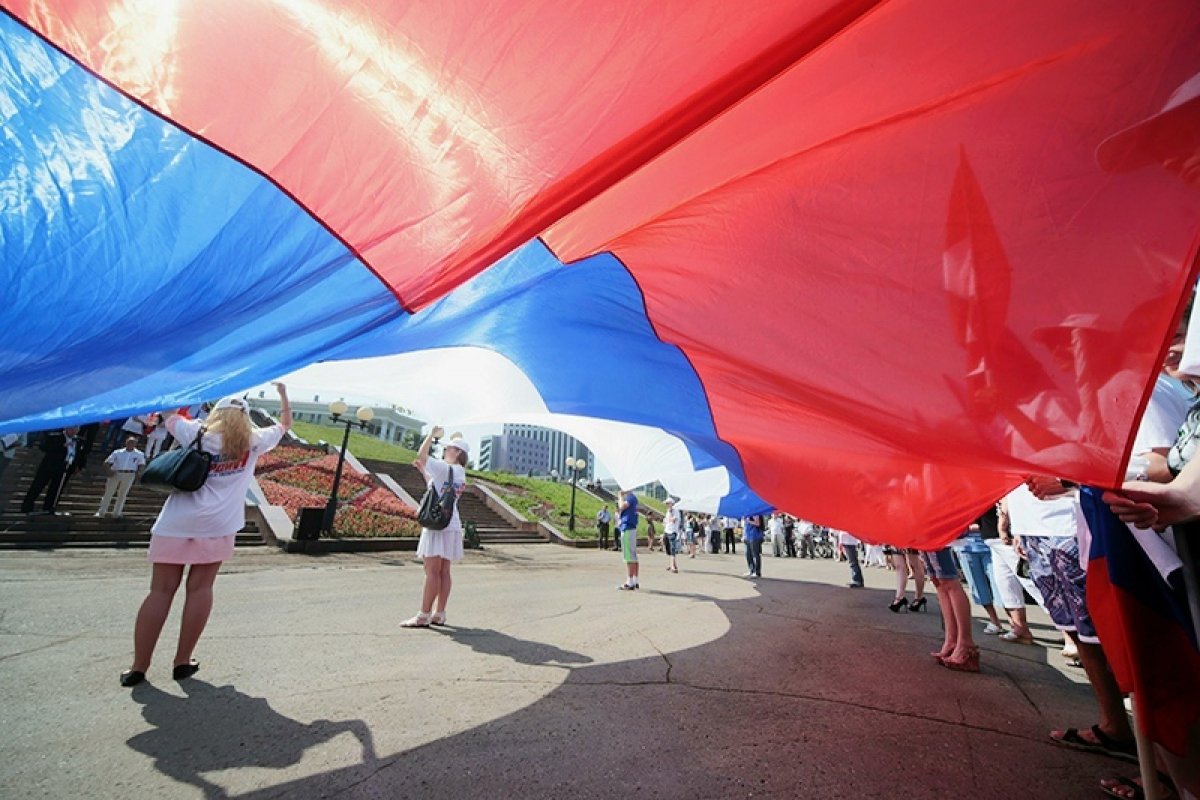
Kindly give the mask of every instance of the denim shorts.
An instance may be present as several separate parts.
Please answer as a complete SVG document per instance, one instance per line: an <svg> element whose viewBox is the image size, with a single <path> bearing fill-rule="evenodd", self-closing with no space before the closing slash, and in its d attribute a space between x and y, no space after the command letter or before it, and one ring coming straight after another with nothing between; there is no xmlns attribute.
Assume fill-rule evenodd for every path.
<svg viewBox="0 0 1200 800"><path fill-rule="evenodd" d="M961 580L960 574L952 552L948 546L936 551L922 551L921 556L928 576L936 580Z"/></svg>
<svg viewBox="0 0 1200 800"><path fill-rule="evenodd" d="M976 532L966 536L951 545L957 555L968 584L972 599L975 604L982 606L994 605L999 592L992 564L992 550Z"/></svg>
<svg viewBox="0 0 1200 800"><path fill-rule="evenodd" d="M1058 630L1076 633L1081 641L1095 644L1100 642L1086 605L1086 574L1080 565L1077 539L1073 536L1054 537L1038 536L1021 536L1020 541L1026 552L1030 569L1030 577L1043 596L1045 608Z"/></svg>

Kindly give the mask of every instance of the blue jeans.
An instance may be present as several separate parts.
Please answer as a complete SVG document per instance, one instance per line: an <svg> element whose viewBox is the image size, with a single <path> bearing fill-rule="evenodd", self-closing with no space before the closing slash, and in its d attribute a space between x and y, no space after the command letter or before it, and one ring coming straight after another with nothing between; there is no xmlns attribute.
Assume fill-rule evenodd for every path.
<svg viewBox="0 0 1200 800"><path fill-rule="evenodd" d="M864 584L864 580L858 557L858 545L844 544L843 546L851 572L851 584L861 586Z"/></svg>
<svg viewBox="0 0 1200 800"><path fill-rule="evenodd" d="M745 542L745 553L749 572L754 575L761 577L762 557L762 549L763 543L760 539L759 541L749 541Z"/></svg>

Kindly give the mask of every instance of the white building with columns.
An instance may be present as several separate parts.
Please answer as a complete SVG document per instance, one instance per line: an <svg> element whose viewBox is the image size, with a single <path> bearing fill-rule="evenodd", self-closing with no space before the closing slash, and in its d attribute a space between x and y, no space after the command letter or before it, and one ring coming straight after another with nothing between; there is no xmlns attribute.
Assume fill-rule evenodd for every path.
<svg viewBox="0 0 1200 800"><path fill-rule="evenodd" d="M410 416L403 410L395 406L372 406L374 417L367 427L365 432L383 441L404 446L407 435L413 432L419 441L425 422ZM323 402L321 397L317 395L310 401L291 399L293 418L298 421L319 424L330 424L329 402L339 398L330 398L328 402ZM276 397L265 397L266 392L259 391L260 396L249 398L252 407L260 409L276 417L280 410L280 400ZM353 415L358 406L352 405L349 414Z"/></svg>

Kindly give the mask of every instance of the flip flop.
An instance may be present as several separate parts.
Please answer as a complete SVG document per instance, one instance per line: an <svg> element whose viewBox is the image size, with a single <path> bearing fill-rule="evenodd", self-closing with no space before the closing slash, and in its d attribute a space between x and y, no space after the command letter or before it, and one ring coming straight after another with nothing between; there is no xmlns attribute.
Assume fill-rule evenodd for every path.
<svg viewBox="0 0 1200 800"><path fill-rule="evenodd" d="M1069 728L1064 731L1061 737L1055 737L1052 733L1050 738L1057 743L1079 750L1105 755L1134 763L1137 763L1136 743L1132 740L1123 742L1115 739L1104 733L1098 724L1091 726L1090 730L1096 741L1090 741L1082 737L1078 729L1074 728Z"/></svg>

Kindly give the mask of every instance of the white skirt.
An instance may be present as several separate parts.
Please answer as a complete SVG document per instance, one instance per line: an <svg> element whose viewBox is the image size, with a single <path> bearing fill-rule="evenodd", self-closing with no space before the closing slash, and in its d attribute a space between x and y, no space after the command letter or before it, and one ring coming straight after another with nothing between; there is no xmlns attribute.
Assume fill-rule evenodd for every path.
<svg viewBox="0 0 1200 800"><path fill-rule="evenodd" d="M423 528L420 537L416 554L418 558L439 557L455 562L461 560L464 554L463 539L463 530L459 528L448 528L440 531L436 531Z"/></svg>

